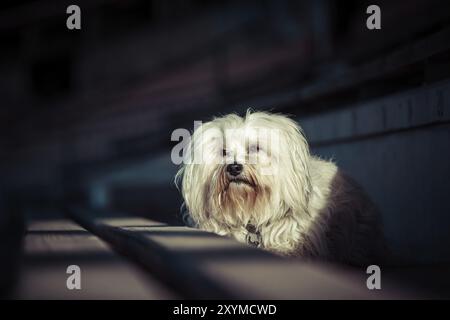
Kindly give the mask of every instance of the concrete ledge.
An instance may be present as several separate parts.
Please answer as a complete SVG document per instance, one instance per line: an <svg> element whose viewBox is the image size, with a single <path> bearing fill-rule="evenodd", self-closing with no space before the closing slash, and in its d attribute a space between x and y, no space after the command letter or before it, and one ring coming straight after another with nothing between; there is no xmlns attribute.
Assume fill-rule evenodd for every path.
<svg viewBox="0 0 450 320"><path fill-rule="evenodd" d="M147 225L132 226L126 217L121 221L95 220L95 212L82 209L70 210L71 216L88 230L109 243L114 249L146 269L154 276L183 298L218 299L369 299L408 297L398 292L391 284L386 284L382 290L369 290L366 286L367 275L364 270L350 270L318 263L306 263L299 260L285 259L255 248L239 243L232 239L188 227L174 227L153 222L149 220Z"/></svg>

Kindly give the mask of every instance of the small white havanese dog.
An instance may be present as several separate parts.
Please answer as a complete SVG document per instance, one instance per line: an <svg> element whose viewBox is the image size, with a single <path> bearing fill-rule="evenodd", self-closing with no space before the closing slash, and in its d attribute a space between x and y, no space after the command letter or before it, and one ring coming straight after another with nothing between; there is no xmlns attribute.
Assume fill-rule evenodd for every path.
<svg viewBox="0 0 450 320"><path fill-rule="evenodd" d="M222 235L231 235L239 241L283 255L310 258L322 258L330 261L361 265L378 262L384 246L379 217L374 206L362 189L352 180L341 172L334 163L310 155L308 144L300 127L296 122L281 114L248 111L244 118L234 114L213 119L196 129L185 151L184 162L176 177L184 199L184 209L190 225Z"/></svg>

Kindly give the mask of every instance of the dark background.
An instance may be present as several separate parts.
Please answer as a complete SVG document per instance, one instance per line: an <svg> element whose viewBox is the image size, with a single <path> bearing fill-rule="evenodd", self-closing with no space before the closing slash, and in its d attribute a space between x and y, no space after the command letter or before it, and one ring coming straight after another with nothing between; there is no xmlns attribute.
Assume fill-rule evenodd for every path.
<svg viewBox="0 0 450 320"><path fill-rule="evenodd" d="M176 167L170 162L171 134L176 127L193 130L193 120L207 120L216 115L245 111L247 107L290 113L303 126L314 153L332 159L365 187L382 212L389 246L409 264L430 264L448 262L450 258L450 143L450 2L433 0L377 1L382 13L382 30L368 30L366 8L372 1L193 1L140 1L89 0L72 2L81 7L81 30L68 30L66 8L72 1L2 1L0 7L0 185L3 213L20 212L33 219L60 215L59 207L69 203L82 203L98 209L143 215L152 219L178 224L181 198L173 183Z"/></svg>

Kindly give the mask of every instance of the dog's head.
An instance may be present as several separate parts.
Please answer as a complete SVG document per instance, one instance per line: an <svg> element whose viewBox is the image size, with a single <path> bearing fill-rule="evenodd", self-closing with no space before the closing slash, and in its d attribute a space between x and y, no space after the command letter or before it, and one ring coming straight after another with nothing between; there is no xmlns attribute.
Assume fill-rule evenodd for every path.
<svg viewBox="0 0 450 320"><path fill-rule="evenodd" d="M177 174L177 178L182 180L182 192L187 209L195 223L216 232L221 230L245 225L250 221L259 225L267 223L272 219L281 218L276 215L287 214L291 211L305 210L310 192L310 184L308 164L309 160L309 148L300 127L294 121L283 115L263 112L247 112L245 118L232 114L212 120L196 129L186 151L184 165Z"/></svg>

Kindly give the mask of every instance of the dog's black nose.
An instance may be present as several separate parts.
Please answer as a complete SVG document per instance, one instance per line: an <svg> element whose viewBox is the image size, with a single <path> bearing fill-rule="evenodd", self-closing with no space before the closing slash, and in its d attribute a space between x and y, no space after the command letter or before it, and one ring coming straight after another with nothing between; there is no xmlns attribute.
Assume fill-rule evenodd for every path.
<svg viewBox="0 0 450 320"><path fill-rule="evenodd" d="M235 176L239 175L242 171L243 167L242 164L234 163L232 164L227 165L227 172L233 176Z"/></svg>

